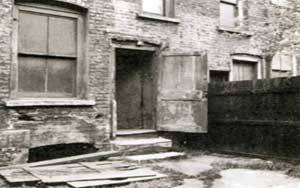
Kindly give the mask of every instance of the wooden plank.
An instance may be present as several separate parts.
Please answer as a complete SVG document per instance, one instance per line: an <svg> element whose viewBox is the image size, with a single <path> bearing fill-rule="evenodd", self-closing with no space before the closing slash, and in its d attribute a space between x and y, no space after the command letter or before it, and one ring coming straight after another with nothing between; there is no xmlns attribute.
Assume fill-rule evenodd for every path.
<svg viewBox="0 0 300 188"><path fill-rule="evenodd" d="M107 163L106 164L101 162L91 162L79 163L82 165L91 169L93 169L97 171L101 172L105 170L110 170L114 169L123 170L121 169L126 170L135 169L140 168L135 164L133 164L122 161L111 161Z"/></svg>
<svg viewBox="0 0 300 188"><path fill-rule="evenodd" d="M30 163L26 165L29 167L34 167L52 165L68 163L72 163L84 161L93 160L97 160L107 158L119 154L119 152L113 151L107 151L105 152L100 152L88 154L75 156L62 158L45 161L38 162L34 163Z"/></svg>
<svg viewBox="0 0 300 188"><path fill-rule="evenodd" d="M19 168L26 167L38 167L54 165L72 163L88 161L92 161L109 158L110 157L116 156L121 152L113 151L107 151L105 152L99 152L88 154L74 156L61 158L43 161L38 162L30 163L19 165L10 166L9 168L16 168L19 167ZM1 167L0 170L3 169L7 170L8 168L9 167Z"/></svg>
<svg viewBox="0 0 300 188"><path fill-rule="evenodd" d="M175 4L174 0L165 0L165 16L173 18L175 15L175 6L174 2Z"/></svg>
<svg viewBox="0 0 300 188"><path fill-rule="evenodd" d="M138 161L155 160L159 160L171 158L180 157L185 156L185 153L173 152L168 152L166 153L149 154L145 155L137 155L125 157L125 159L133 161Z"/></svg>
<svg viewBox="0 0 300 188"><path fill-rule="evenodd" d="M86 170L72 169L49 170L45 169L40 170L32 168L33 169L27 169L30 173L39 178L44 183L60 183L78 181L98 180L117 179L123 178L146 177L151 177L156 176L156 172L152 171L151 169L145 168L138 169L132 170L109 170L101 172L93 172L95 171L87 168Z"/></svg>
<svg viewBox="0 0 300 188"><path fill-rule="evenodd" d="M0 174L4 179L10 183L21 183L32 182L36 182L40 181L40 179L34 176L25 170L20 168L13 168L9 169L5 169L0 171Z"/></svg>
<svg viewBox="0 0 300 188"><path fill-rule="evenodd" d="M90 181L86 181L68 182L67 184L72 187L75 188L96 187L95 186L113 185L115 185L127 183L133 182L146 181L150 180L159 179L167 177L166 175L157 173L155 176L149 177L133 178L129 178L122 180L104 180Z"/></svg>
<svg viewBox="0 0 300 188"><path fill-rule="evenodd" d="M163 138L147 138L145 139L120 139L112 141L110 142L113 144L117 146L133 146L150 145L159 145L169 147L170 145L170 148L172 143L171 140Z"/></svg>

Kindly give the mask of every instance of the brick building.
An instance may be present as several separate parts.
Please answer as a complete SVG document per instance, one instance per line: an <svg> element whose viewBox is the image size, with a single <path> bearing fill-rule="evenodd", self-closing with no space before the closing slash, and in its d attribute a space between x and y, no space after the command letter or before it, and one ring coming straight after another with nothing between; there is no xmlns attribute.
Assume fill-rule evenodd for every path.
<svg viewBox="0 0 300 188"><path fill-rule="evenodd" d="M265 14L259 5L246 0L239 1L233 0L80 0L2 0L0 4L0 100L1 98L0 115L2 122L0 126L0 158L5 162L26 160L28 149L43 146L76 143L91 143L104 150L110 147L109 141L117 135L117 131L123 129L139 129L205 133L207 116L206 87L208 81L229 81L262 78L267 74L260 52L250 46L251 36L248 31L256 25L247 25L249 20L253 23L260 22ZM243 37L229 37L227 33L242 33ZM16 153L24 158L18 158Z"/></svg>

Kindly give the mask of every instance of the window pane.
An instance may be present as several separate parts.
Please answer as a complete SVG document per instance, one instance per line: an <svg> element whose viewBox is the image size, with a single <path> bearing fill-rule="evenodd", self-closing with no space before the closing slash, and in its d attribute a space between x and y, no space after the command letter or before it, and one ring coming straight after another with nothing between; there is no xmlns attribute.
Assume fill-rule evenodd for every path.
<svg viewBox="0 0 300 188"><path fill-rule="evenodd" d="M45 90L45 84L46 64L46 60L45 58L25 57L19 57L19 69L18 67L19 73L18 72L19 78L19 91L22 92L44 92Z"/></svg>
<svg viewBox="0 0 300 188"><path fill-rule="evenodd" d="M73 93L73 90L75 86L75 66L76 60L60 59L48 59L48 90L49 92L60 93Z"/></svg>
<svg viewBox="0 0 300 188"><path fill-rule="evenodd" d="M236 25L236 20L237 22L236 15L236 5L229 4L223 3L221 3L220 6L220 25L222 26L231 27L235 27Z"/></svg>
<svg viewBox="0 0 300 188"><path fill-rule="evenodd" d="M292 60L293 62L292 56L286 55L282 55L281 62L281 70L288 71L292 71Z"/></svg>
<svg viewBox="0 0 300 188"><path fill-rule="evenodd" d="M277 54L273 57L272 62L272 69L275 70L280 70L281 68L281 58L280 54Z"/></svg>
<svg viewBox="0 0 300 188"><path fill-rule="evenodd" d="M229 81L229 72L227 71L210 71L210 81L211 83L220 82L225 82Z"/></svg>
<svg viewBox="0 0 300 188"><path fill-rule="evenodd" d="M47 53L47 17L39 14L37 14L26 12L20 11L19 20L19 52L36 53L43 53L43 54Z"/></svg>
<svg viewBox="0 0 300 188"><path fill-rule="evenodd" d="M273 70L272 73L272 78L282 77L286 77L291 76L291 72L287 71Z"/></svg>
<svg viewBox="0 0 300 188"><path fill-rule="evenodd" d="M49 20L49 54L54 55L61 55L76 56L77 48L77 23L75 19L59 17L50 17Z"/></svg>
<svg viewBox="0 0 300 188"><path fill-rule="evenodd" d="M146 12L158 14L163 15L164 13L163 0L143 0L143 11Z"/></svg>

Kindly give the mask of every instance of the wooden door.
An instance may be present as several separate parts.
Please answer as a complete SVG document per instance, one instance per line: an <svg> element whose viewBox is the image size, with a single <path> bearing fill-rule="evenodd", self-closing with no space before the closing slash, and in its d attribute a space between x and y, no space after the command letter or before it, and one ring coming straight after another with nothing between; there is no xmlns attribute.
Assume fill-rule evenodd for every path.
<svg viewBox="0 0 300 188"><path fill-rule="evenodd" d="M182 132L198 133L207 132L207 100L206 96L207 92L207 55L167 55L164 56L159 68L160 70L158 88L157 124L157 128L161 131Z"/></svg>

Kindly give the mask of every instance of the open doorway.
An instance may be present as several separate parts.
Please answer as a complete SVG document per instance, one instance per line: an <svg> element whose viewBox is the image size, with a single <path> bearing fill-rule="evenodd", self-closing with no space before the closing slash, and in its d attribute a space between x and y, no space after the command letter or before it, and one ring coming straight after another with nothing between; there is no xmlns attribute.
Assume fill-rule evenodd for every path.
<svg viewBox="0 0 300 188"><path fill-rule="evenodd" d="M116 49L116 90L117 112L117 130L132 130L155 129L154 123L154 109L155 105L154 88L154 83L152 61L154 52L148 51L136 50L120 49Z"/></svg>

